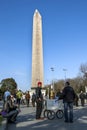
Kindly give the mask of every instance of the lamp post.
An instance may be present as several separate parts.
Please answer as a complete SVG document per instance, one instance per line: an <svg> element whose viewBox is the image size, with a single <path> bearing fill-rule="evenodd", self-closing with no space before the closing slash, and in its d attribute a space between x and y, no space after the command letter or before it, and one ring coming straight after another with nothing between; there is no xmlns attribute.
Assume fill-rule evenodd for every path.
<svg viewBox="0 0 87 130"><path fill-rule="evenodd" d="M67 69L63 68L65 80L66 82L66 73Z"/></svg>
<svg viewBox="0 0 87 130"><path fill-rule="evenodd" d="M53 73L52 75L52 86L51 84L52 89L54 89L54 85L53 78ZM54 72L54 68L52 67L50 68L52 72Z"/></svg>
<svg viewBox="0 0 87 130"><path fill-rule="evenodd" d="M53 82L53 78L52 78L51 91L50 91L50 99L54 99L55 94L54 94L54 82ZM53 73L54 69L53 67L50 68ZM52 77L54 77L52 76Z"/></svg>
<svg viewBox="0 0 87 130"><path fill-rule="evenodd" d="M47 93L48 96L48 100L49 98L49 88L47 88L48 90L48 95Z"/></svg>

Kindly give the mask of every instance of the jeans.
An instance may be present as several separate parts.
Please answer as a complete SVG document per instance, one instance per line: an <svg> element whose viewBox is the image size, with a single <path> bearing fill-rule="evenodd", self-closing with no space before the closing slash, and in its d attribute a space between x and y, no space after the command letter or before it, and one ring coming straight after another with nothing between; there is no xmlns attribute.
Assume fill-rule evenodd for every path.
<svg viewBox="0 0 87 130"><path fill-rule="evenodd" d="M8 122L11 121L15 121L18 114L19 113L18 110L13 110L11 111L4 116L6 119L7 117Z"/></svg>
<svg viewBox="0 0 87 130"><path fill-rule="evenodd" d="M69 122L73 121L73 103L64 102L64 111L65 121L71 121Z"/></svg>

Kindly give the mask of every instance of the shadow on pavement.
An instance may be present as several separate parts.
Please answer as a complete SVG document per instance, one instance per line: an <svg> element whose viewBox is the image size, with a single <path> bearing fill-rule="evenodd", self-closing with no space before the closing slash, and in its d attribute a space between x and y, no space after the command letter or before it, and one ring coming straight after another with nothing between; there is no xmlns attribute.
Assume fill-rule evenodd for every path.
<svg viewBox="0 0 87 130"><path fill-rule="evenodd" d="M55 118L54 120L50 120L46 119L42 120L36 120L35 117L35 113L33 112L28 114L20 115L18 116L18 120L17 124L8 124L8 129L6 130L26 130L24 129L29 130L49 130L47 129L54 130L79 130L77 129L82 130L82 129L85 130L87 129L87 106L82 108L79 108L79 107L75 109L74 110L74 122L72 123L66 123L65 124L64 119L59 119Z"/></svg>

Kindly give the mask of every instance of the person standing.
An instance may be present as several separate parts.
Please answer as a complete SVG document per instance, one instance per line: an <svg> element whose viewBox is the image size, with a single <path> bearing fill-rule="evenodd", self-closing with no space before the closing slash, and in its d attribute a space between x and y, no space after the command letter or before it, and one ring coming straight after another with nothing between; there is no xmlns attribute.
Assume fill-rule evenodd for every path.
<svg viewBox="0 0 87 130"><path fill-rule="evenodd" d="M11 96L11 94L9 90L9 87L7 87L5 92L4 93L4 101L7 101L7 97L10 96Z"/></svg>
<svg viewBox="0 0 87 130"><path fill-rule="evenodd" d="M59 88L56 94L56 99L57 97L59 101L60 100L63 99L62 95L63 97L62 92L62 90L61 92Z"/></svg>
<svg viewBox="0 0 87 130"><path fill-rule="evenodd" d="M42 82L38 82L38 85L36 89L36 119L43 119L45 118L41 118L42 109L43 105L43 96L41 90L42 86Z"/></svg>
<svg viewBox="0 0 87 130"><path fill-rule="evenodd" d="M33 93L32 96L32 106L35 107L36 97L35 93Z"/></svg>
<svg viewBox="0 0 87 130"><path fill-rule="evenodd" d="M74 105L77 107L78 107L78 103L79 99L78 94L75 95Z"/></svg>
<svg viewBox="0 0 87 130"><path fill-rule="evenodd" d="M84 106L85 102L85 94L83 92L82 90L79 96L79 97L81 101L81 105Z"/></svg>
<svg viewBox="0 0 87 130"><path fill-rule="evenodd" d="M65 86L63 90L63 96L64 108L64 112L65 122L68 122L73 123L73 105L75 97L75 92L73 88L71 87L69 82L67 81L65 84ZM69 110L69 114L68 112Z"/></svg>
<svg viewBox="0 0 87 130"><path fill-rule="evenodd" d="M18 90L16 94L18 107L20 111L20 106L22 95L22 94L21 90Z"/></svg>
<svg viewBox="0 0 87 130"><path fill-rule="evenodd" d="M4 99L3 103L4 101L3 105L3 109L6 101L7 101L7 97L10 96L11 96L11 92L9 91L9 87L7 85L6 90L4 93L3 101Z"/></svg>
<svg viewBox="0 0 87 130"><path fill-rule="evenodd" d="M29 91L28 91L25 96L27 105L27 107L29 107L30 99L30 95Z"/></svg>

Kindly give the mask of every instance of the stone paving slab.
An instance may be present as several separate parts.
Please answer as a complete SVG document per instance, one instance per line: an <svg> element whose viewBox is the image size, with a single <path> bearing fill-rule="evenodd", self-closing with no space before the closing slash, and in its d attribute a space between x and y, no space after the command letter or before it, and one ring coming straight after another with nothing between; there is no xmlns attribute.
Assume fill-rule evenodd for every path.
<svg viewBox="0 0 87 130"><path fill-rule="evenodd" d="M6 130L6 129L7 125L6 127L7 123L7 120L5 118L0 125L0 130Z"/></svg>

